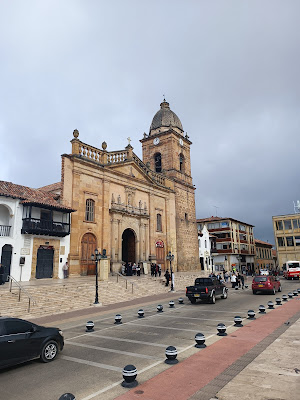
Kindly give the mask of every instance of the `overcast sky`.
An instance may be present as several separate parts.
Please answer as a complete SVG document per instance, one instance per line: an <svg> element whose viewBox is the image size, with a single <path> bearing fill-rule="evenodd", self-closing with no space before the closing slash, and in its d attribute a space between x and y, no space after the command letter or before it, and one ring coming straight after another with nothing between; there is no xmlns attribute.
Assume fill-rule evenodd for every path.
<svg viewBox="0 0 300 400"><path fill-rule="evenodd" d="M193 182L196 186L196 206L198 219L215 215L234 218L255 225L255 237L274 243L272 215L293 213L293 200L300 199L299 185L300 61L300 0L282 0L202 0L153 0L149 1L133 0L59 0L32 0L8 1L2 0L0 4L0 115L1 179L32 187L40 187L60 180L60 155L71 150L72 131L77 127L82 141L100 148L103 141L107 141L109 151L121 149L127 145L126 137L131 136L135 154L141 157L141 139L144 132L148 133L153 116L158 110L164 94L172 109L179 117L193 144L191 148Z"/></svg>

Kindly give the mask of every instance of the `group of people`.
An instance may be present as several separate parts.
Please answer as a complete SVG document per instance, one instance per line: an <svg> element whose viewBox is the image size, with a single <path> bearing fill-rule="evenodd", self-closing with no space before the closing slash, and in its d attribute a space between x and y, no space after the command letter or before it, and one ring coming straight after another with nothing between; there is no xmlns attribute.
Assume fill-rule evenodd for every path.
<svg viewBox="0 0 300 400"><path fill-rule="evenodd" d="M151 263L151 276L153 277L157 277L157 276L161 277L161 266L155 263Z"/></svg>
<svg viewBox="0 0 300 400"><path fill-rule="evenodd" d="M234 288L238 287L244 289L245 286L244 275L239 273L233 272L232 272L230 277L230 281L232 285L232 288Z"/></svg>
<svg viewBox="0 0 300 400"><path fill-rule="evenodd" d="M122 275L130 276L135 275L140 276L141 272L141 267L139 263L138 264L130 262L127 262L122 264Z"/></svg>

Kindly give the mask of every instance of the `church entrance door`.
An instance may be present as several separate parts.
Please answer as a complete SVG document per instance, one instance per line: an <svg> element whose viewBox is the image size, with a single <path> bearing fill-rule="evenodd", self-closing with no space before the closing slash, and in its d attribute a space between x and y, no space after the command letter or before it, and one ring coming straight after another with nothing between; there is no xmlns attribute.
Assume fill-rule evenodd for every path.
<svg viewBox="0 0 300 400"><path fill-rule="evenodd" d="M96 238L93 234L89 233L87 233L82 237L81 244L81 275L95 275L96 270L96 266L94 261L92 261L91 256L95 251L97 247L97 243Z"/></svg>
<svg viewBox="0 0 300 400"><path fill-rule="evenodd" d="M130 229L126 229L123 233L122 238L122 261L126 262L130 262L132 263L136 262L135 247L135 236L134 231Z"/></svg>

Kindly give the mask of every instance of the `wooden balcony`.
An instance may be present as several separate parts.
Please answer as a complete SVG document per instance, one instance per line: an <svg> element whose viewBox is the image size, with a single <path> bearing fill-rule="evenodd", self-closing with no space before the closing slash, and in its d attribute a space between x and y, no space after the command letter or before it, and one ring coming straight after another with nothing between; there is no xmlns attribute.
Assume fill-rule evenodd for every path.
<svg viewBox="0 0 300 400"><path fill-rule="evenodd" d="M23 234L34 234L41 235L54 236L63 237L70 234L70 223L57 222L49 220L44 220L33 218L23 218L23 224L21 232Z"/></svg>
<svg viewBox="0 0 300 400"><path fill-rule="evenodd" d="M11 226L4 225L0 225L0 237L10 236L10 232Z"/></svg>

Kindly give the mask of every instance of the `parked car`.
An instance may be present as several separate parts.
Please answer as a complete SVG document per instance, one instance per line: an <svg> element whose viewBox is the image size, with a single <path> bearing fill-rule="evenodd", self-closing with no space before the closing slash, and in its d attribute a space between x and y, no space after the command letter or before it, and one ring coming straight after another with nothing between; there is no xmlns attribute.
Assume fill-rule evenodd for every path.
<svg viewBox="0 0 300 400"><path fill-rule="evenodd" d="M37 325L31 322L16 318L6 317L0 317L0 368L6 367L25 362L33 359L40 358L41 361L46 363L52 361L56 358L58 351L63 349L64 345L64 339L62 331L57 328L45 327Z"/></svg>
<svg viewBox="0 0 300 400"><path fill-rule="evenodd" d="M212 277L213 278L196 278L194 286L190 286L186 287L186 295L193 305L196 301L198 299L204 300L210 303L215 304L217 295L224 299L228 298L228 290L224 283L220 280L216 278Z"/></svg>
<svg viewBox="0 0 300 400"><path fill-rule="evenodd" d="M270 275L258 275L260 276L256 276L253 278L252 287L253 294L255 294L258 292L270 292L275 295L276 291L280 292L282 291L281 284L278 278Z"/></svg>

